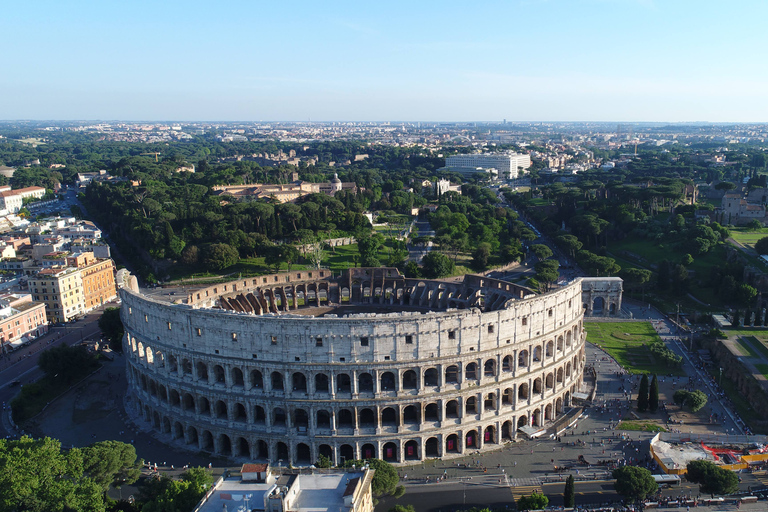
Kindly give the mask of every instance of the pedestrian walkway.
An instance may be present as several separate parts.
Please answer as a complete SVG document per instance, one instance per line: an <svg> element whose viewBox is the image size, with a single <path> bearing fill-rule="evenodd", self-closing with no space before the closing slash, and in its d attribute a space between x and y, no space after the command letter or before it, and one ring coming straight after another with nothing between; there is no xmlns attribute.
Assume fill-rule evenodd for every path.
<svg viewBox="0 0 768 512"><path fill-rule="evenodd" d="M510 483L513 487L530 486L541 486L541 479L537 477L529 478L511 478Z"/></svg>

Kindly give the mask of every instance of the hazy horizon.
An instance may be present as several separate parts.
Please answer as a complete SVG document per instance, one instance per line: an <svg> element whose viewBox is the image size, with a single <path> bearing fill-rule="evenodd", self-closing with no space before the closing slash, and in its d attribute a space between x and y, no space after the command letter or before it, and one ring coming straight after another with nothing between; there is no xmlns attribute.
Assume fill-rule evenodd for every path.
<svg viewBox="0 0 768 512"><path fill-rule="evenodd" d="M6 52L0 84L0 118L11 120L72 120L242 122L378 122L396 118L401 122L502 122L620 122L746 124L768 121L768 69L760 64L768 2L750 1L728 4L711 0L666 2L654 0L527 0L467 3L454 2L320 3L257 3L236 1L214 7L203 1L171 1L158 4L140 0L126 4L87 0L70 2L15 2L4 7L5 37L14 50Z"/></svg>

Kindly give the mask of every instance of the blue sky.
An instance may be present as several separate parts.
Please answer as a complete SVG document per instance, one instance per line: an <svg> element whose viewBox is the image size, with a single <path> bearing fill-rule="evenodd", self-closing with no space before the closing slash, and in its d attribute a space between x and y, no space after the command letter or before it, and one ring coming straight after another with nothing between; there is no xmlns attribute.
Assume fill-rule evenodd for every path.
<svg viewBox="0 0 768 512"><path fill-rule="evenodd" d="M420 121L676 121L768 122L768 67L766 61L768 1L648 0L514 0L494 2L442 1L228 1L43 1L5 2L0 13L3 28L0 74L0 119L242 120L247 121L303 120Z"/></svg>

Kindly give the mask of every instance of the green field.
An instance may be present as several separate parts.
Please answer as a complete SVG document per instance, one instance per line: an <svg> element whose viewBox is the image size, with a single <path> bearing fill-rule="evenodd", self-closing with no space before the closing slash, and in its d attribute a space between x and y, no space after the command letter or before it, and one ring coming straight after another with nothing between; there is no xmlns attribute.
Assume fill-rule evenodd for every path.
<svg viewBox="0 0 768 512"><path fill-rule="evenodd" d="M619 362L622 367L632 373L647 373L685 375L682 369L669 367L658 363L646 346L660 340L650 322L585 322L584 327L587 333L587 340L601 347Z"/></svg>
<svg viewBox="0 0 768 512"><path fill-rule="evenodd" d="M754 365L762 375L768 379L768 364L756 364Z"/></svg>
<svg viewBox="0 0 768 512"><path fill-rule="evenodd" d="M751 357L761 358L765 359L768 363L768 347L762 342L754 336L751 336L742 338L742 343L749 345L754 349L756 349L758 353L754 353Z"/></svg>
<svg viewBox="0 0 768 512"><path fill-rule="evenodd" d="M621 420L615 430L639 431L658 432L667 432L667 429L652 421Z"/></svg>
<svg viewBox="0 0 768 512"><path fill-rule="evenodd" d="M749 343L745 342L743 338L740 338L734 341L735 347L741 355L741 356L753 358L758 358L758 360L760 356L754 350Z"/></svg>
<svg viewBox="0 0 768 512"><path fill-rule="evenodd" d="M731 228L731 237L738 242L749 247L754 247L754 244L761 238L768 236L768 228L763 228L759 230L750 230L747 228Z"/></svg>

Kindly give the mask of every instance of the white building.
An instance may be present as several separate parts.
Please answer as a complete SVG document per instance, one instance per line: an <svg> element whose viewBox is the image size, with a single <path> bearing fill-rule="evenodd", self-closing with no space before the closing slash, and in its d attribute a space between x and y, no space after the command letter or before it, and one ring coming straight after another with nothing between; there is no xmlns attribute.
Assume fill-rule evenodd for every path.
<svg viewBox="0 0 768 512"><path fill-rule="evenodd" d="M23 206L23 200L27 198L42 198L45 194L45 188L33 186L19 189L11 190L7 188L0 192L1 207L11 213L17 213Z"/></svg>
<svg viewBox="0 0 768 512"><path fill-rule="evenodd" d="M530 155L514 153L490 153L486 154L471 154L450 156L446 158L446 169L464 174L472 174L481 170L497 169L500 179L516 179L520 174L528 169L531 164Z"/></svg>

